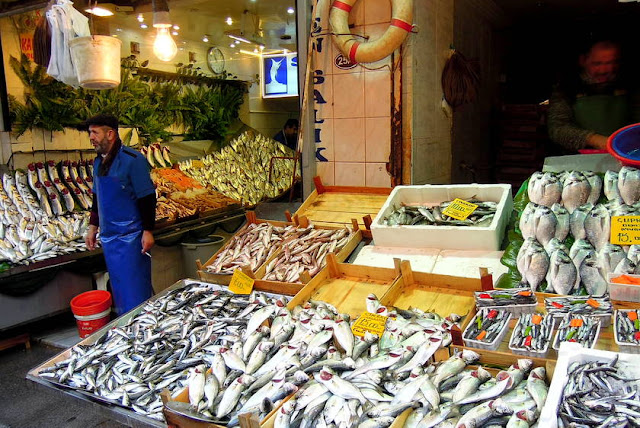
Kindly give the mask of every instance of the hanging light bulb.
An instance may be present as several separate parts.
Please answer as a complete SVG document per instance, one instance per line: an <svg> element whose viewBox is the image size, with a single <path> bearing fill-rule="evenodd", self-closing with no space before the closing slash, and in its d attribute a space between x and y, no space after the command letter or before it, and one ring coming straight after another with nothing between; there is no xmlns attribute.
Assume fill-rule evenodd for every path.
<svg viewBox="0 0 640 428"><path fill-rule="evenodd" d="M154 43L153 47L153 51L157 58L164 62L171 61L176 55L178 50L175 42L171 36L168 29L168 28L157 28L157 34Z"/></svg>

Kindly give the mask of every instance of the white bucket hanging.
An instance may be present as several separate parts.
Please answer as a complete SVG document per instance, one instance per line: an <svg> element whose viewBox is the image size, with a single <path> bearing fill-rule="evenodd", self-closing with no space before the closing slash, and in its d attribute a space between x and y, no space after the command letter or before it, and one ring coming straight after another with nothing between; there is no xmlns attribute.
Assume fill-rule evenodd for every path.
<svg viewBox="0 0 640 428"><path fill-rule="evenodd" d="M121 80L121 40L112 36L92 35L94 36L81 37L70 40L69 45L74 65L80 85L84 88L89 89L108 89L113 88L119 85Z"/></svg>

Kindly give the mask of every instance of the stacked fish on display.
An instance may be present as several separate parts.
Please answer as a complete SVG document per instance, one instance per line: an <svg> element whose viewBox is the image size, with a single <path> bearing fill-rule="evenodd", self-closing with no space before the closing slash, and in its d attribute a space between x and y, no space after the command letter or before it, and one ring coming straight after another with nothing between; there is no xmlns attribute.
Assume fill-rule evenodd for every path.
<svg viewBox="0 0 640 428"><path fill-rule="evenodd" d="M554 349L559 349L560 343L565 341L578 343L587 348L591 348L595 345L600 329L600 320L594 317L576 314L567 314L561 321L558 327L554 344Z"/></svg>
<svg viewBox="0 0 640 428"><path fill-rule="evenodd" d="M578 314L602 317L604 318L609 317L613 314L613 307L608 294L602 297L586 296L576 297L578 296L561 297L545 298L545 309L547 313L556 317L562 317L568 314Z"/></svg>
<svg viewBox="0 0 640 428"><path fill-rule="evenodd" d="M622 368L617 357L611 361L605 362L596 361L574 362L567 368L567 379L563 389L557 413L557 424L558 428L579 427L630 427L637 426L640 415L640 403L637 398L639 393L637 380L628 375L629 367Z"/></svg>
<svg viewBox="0 0 640 428"><path fill-rule="evenodd" d="M258 134L247 131L218 152L207 155L202 160L202 167L197 167L190 159L179 164L180 169L188 175L194 178L204 185L220 192L231 198L252 206L265 199L279 196L293 184L294 152L282 144ZM300 166L297 162L296 177L300 177Z"/></svg>
<svg viewBox="0 0 640 428"><path fill-rule="evenodd" d="M615 325L616 339L619 344L632 345L640 346L640 327L639 310L617 310L615 314Z"/></svg>
<svg viewBox="0 0 640 428"><path fill-rule="evenodd" d="M404 424L404 428L429 427L449 427L461 428L499 426L516 427L529 427L535 424L545 403L548 391L544 366L533 369L532 360L520 359L506 370L502 370L494 377L482 367L473 370L465 369L467 365L475 363L481 356L471 350L464 350L441 363L429 367L428 371L435 369L430 375L418 376L404 388L406 392L405 397L418 396L422 393L426 398L421 407L415 408L407 418Z"/></svg>
<svg viewBox="0 0 640 428"><path fill-rule="evenodd" d="M205 267L206 271L210 273L221 274L232 274L236 269L244 266L248 266L254 271L266 261L273 253L279 249L283 241L297 233L297 228L291 225L284 227L274 226L267 222L258 224L252 223L243 231L235 235L230 241L211 263Z"/></svg>
<svg viewBox="0 0 640 428"><path fill-rule="evenodd" d="M506 330L508 323L511 318L511 314L507 311L493 309L483 308L479 310L474 319L467 327L463 335L464 340L476 344L479 342L484 345L488 346L496 343L498 339Z"/></svg>
<svg viewBox="0 0 640 428"><path fill-rule="evenodd" d="M169 169L172 165L172 162L169 156L170 150L168 146L164 146L157 143L155 143L148 146L142 146L140 149L140 153L145 156L151 168L163 168L168 167Z"/></svg>
<svg viewBox="0 0 640 428"><path fill-rule="evenodd" d="M62 162L58 169L53 161L49 161L46 166L42 163L29 164L26 174L19 170L12 174L4 173L0 190L0 215L2 219L0 226L0 259L15 264L27 264L69 253L86 250L86 247L82 239L89 224L89 210L92 203L91 182L91 164Z"/></svg>
<svg viewBox="0 0 640 428"><path fill-rule="evenodd" d="M473 199L468 201L479 206L466 220L459 220L443 214L442 211L448 207L451 201L447 201L434 206L422 206L402 204L400 208L394 210L384 218L384 224L389 226L422 225L461 226L486 227L490 226L497 210L497 203L489 201L478 201Z"/></svg>
<svg viewBox="0 0 640 428"><path fill-rule="evenodd" d="M375 296L371 295L366 300L367 311L383 315L395 315L395 319L389 318L385 331L381 337L367 332L363 337L353 336L348 315L339 313L331 304L317 301L298 306L290 311L285 307L272 306L263 308L250 319L246 329L234 346L214 349L215 364L193 368L188 394L192 409L213 421L228 420L227 426L238 425L238 414L257 413L261 418L287 396L294 395L277 409L274 419L274 428L310 426L318 420L339 426L388 426L398 414L409 408L423 405L435 408L438 393L433 384L429 390L426 381L430 377L423 367L437 350L450 342L450 328L453 323L438 316L415 309L395 312L381 305ZM435 381L444 380L449 372L443 371L434 376ZM270 327L260 325L269 321Z"/></svg>
<svg viewBox="0 0 640 428"><path fill-rule="evenodd" d="M296 283L301 282L300 275L303 271L307 270L312 278L324 267L327 254L332 252L337 253L349 242L352 235L348 228L336 229L316 229L309 227L300 230L299 235L287 239L283 246L283 252L267 264L263 279Z"/></svg>
<svg viewBox="0 0 640 428"><path fill-rule="evenodd" d="M530 288L517 288L513 289L501 289L478 292L474 292L476 304L478 308L514 306L527 305L537 305L537 300L535 295Z"/></svg>
<svg viewBox="0 0 640 428"><path fill-rule="evenodd" d="M227 291L219 290L208 284L193 284L184 288L173 290L153 301L146 302L139 314L133 317L124 325L113 328L106 332L91 345L77 345L70 349L69 357L41 370L38 376L97 396L155 419L163 420L160 393L165 387L175 393L180 392L188 383L194 372L204 365L217 368L223 358L233 365L223 350L232 347L242 346L242 338L248 329L258 329L257 321L265 313L273 313L286 304L285 298L272 298L257 292L247 295L235 295ZM222 390L239 382L238 372L231 371L220 384Z"/></svg>
<svg viewBox="0 0 640 428"><path fill-rule="evenodd" d="M640 247L633 245L624 247L610 244L611 216L630 215L640 215L640 170L624 166L619 173L608 170L603 179L593 172L534 173L530 178L528 188L529 202L522 212L519 221L519 227L525 241L518 252L517 267L523 282L535 290L546 280L546 292L566 295L575 294L603 295L608 289L608 276L609 272L626 274L640 272L639 259ZM603 204L598 202L603 193L609 201ZM574 240L569 249L565 240L569 237Z"/></svg>
<svg viewBox="0 0 640 428"><path fill-rule="evenodd" d="M519 318L518 322L514 328L509 344L509 348L516 353L544 353L549 347L553 330L554 322L553 316L535 313L533 314L524 314Z"/></svg>

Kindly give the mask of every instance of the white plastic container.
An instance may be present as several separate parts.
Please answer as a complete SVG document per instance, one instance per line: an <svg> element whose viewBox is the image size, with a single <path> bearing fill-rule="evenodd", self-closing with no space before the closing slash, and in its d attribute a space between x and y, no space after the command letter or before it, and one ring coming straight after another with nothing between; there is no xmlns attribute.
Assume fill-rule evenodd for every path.
<svg viewBox="0 0 640 428"><path fill-rule="evenodd" d="M620 341L618 336L617 315L618 312L626 313L630 310L616 310L614 314L614 336L615 342L618 346L620 352L635 354L640 354L640 345L635 343L625 342Z"/></svg>
<svg viewBox="0 0 640 428"><path fill-rule="evenodd" d="M551 344L551 339L553 332L553 322L551 327L547 336L545 339L545 347L541 351L537 351L529 350L525 348L517 348L513 343L514 338L512 333L509 344L509 349L515 354L529 357L546 358L549 348ZM545 315L544 317L545 319L551 315ZM517 321L520 323L520 320Z"/></svg>
<svg viewBox="0 0 640 428"><path fill-rule="evenodd" d="M617 300L633 302L640 302L640 285L622 284L611 282L611 279L621 276L623 274L615 273L608 273L608 282L610 297L613 300ZM640 275L630 274L624 274L627 276L640 279Z"/></svg>
<svg viewBox="0 0 640 428"><path fill-rule="evenodd" d="M463 340L466 346L481 349L490 350L492 351L497 349L503 340L507 333L508 329L509 323L512 317L511 313L508 313L507 319L498 335L494 339L492 342L485 342L478 340L470 339L466 338L468 331L473 324L475 324L476 320L480 313L478 313L474 319L467 327L463 333Z"/></svg>
<svg viewBox="0 0 640 428"><path fill-rule="evenodd" d="M466 184L464 185L442 185L398 186L394 188L371 225L373 237L376 246L394 247L437 248L448 250L458 249L465 250L487 250L494 251L500 249L506 228L513 209L513 202L511 192L511 186L506 184ZM384 219L394 211L394 207L399 208L402 204L434 206L446 201L451 201L456 198L478 200L497 203L497 210L492 222L488 227L445 226L429 225L388 226L384 224Z"/></svg>
<svg viewBox="0 0 640 428"><path fill-rule="evenodd" d="M594 320L597 324L596 331L593 341L588 348L593 349L596 343L597 343L602 325L602 324L598 319L598 317L589 316L592 318L594 318ZM553 349L558 350L559 350L560 344L559 338L560 334L560 329L557 329L553 345ZM581 344L579 342L578 345L585 347ZM572 343L576 343L578 342L569 342Z"/></svg>
<svg viewBox="0 0 640 428"><path fill-rule="evenodd" d="M121 51L122 41L115 37L99 35L74 38L69 41L69 46L79 83L83 88L100 90L113 88L119 85L121 81Z"/></svg>

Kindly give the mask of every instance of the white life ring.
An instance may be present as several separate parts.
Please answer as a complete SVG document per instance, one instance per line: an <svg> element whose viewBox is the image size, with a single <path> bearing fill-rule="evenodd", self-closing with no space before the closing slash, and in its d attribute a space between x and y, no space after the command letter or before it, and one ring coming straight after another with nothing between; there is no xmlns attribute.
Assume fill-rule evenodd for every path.
<svg viewBox="0 0 640 428"><path fill-rule="evenodd" d="M329 21L334 41L342 53L353 63L368 63L377 61L388 56L403 43L407 35L413 28L412 22L413 14L413 0L391 0L392 6L392 18L389 26L383 35L377 40L362 43L357 41L350 33L348 22L349 13L357 0L334 0L330 12Z"/></svg>

